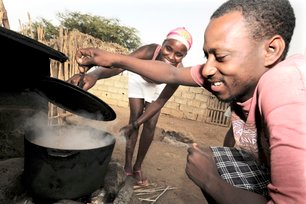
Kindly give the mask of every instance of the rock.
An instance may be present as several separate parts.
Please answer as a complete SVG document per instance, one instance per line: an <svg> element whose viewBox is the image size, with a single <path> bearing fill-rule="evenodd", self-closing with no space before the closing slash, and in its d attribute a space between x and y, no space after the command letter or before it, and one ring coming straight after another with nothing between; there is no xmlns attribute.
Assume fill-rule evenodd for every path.
<svg viewBox="0 0 306 204"><path fill-rule="evenodd" d="M114 200L121 188L124 184L126 176L125 175L124 169L122 165L120 165L120 163L115 161L111 161L109 164L107 172L105 178L104 188L106 192L106 199L108 202Z"/></svg>
<svg viewBox="0 0 306 204"><path fill-rule="evenodd" d="M24 132L20 130L10 131L2 131L1 129L0 134L0 159L6 159L19 157L23 157L24 155Z"/></svg>
<svg viewBox="0 0 306 204"><path fill-rule="evenodd" d="M133 196L134 191L133 186L134 188L135 181L131 176L127 177L123 187L121 188L114 201L113 204L135 204L142 203L137 198Z"/></svg>
<svg viewBox="0 0 306 204"><path fill-rule="evenodd" d="M0 182L0 203L11 203L17 196L22 194L24 191L23 183L22 180L22 176L24 168L24 159L22 158L11 158L13 159L9 159L1 161L0 162L0 173L1 177Z"/></svg>

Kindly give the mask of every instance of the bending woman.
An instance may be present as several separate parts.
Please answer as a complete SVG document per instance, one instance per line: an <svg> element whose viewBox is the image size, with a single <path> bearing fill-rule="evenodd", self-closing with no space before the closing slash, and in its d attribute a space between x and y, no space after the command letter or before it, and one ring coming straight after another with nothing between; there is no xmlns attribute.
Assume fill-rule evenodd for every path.
<svg viewBox="0 0 306 204"><path fill-rule="evenodd" d="M160 114L160 110L169 98L171 97L178 87L178 85L170 85L160 84L134 73L130 72L129 74L128 87L128 92L130 111L129 125L125 126L123 129L127 138L126 142L125 159L125 163L124 168L127 176L132 176L136 179L137 185L148 186L148 181L143 175L141 168L143 161L153 140L156 126ZM161 61L176 67L183 67L182 61L191 47L192 43L192 35L183 27L179 27L169 32L161 45L155 44L150 44L142 46L129 55L141 59ZM87 90L94 86L97 80L111 77L120 73L126 69L118 68L109 69L101 67L98 67L93 71L86 73L83 79L83 89ZM136 160L133 166L133 156L139 133L139 126L143 123ZM76 85L80 83L81 78L80 74L76 74L67 81ZM139 118L146 110L150 110L151 113Z"/></svg>

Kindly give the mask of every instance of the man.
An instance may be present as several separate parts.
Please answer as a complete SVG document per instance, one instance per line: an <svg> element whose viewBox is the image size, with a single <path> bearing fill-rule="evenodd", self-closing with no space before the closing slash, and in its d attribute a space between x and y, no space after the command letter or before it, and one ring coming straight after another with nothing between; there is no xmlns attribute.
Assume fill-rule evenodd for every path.
<svg viewBox="0 0 306 204"><path fill-rule="evenodd" d="M286 58L295 25L295 17L294 12L288 0L229 0L219 7L213 14L205 31L203 49L207 60L205 65L201 65L190 68L177 69L168 65L156 62L139 60L128 57L94 49L80 49L75 58L79 64L84 65L119 66L160 82L193 86L199 85L209 90L221 100L231 102L232 118L232 126L225 138L225 147L212 147L201 150L195 143L188 150L186 173L193 182L200 187L206 199L211 203L303 203L306 199L306 66L306 58L302 55L296 55Z"/></svg>

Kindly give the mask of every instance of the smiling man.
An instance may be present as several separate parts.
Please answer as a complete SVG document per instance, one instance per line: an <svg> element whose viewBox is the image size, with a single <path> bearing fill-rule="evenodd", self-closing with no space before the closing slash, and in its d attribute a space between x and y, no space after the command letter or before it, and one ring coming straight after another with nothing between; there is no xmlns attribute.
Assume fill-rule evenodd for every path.
<svg viewBox="0 0 306 204"><path fill-rule="evenodd" d="M220 6L213 14L205 31L203 51L207 59L205 64L192 67L179 69L163 63L135 59L130 57L111 53L101 50L89 48L81 49L76 53L76 60L81 65L119 66L159 82L204 87L223 101L231 102L232 125L225 138L223 147L213 147L201 149L194 143L188 150L186 172L189 178L200 187L206 199L211 203L303 203L306 199L306 73L306 56L296 54L292 56L286 57L295 26L295 14L288 0L229 0Z"/></svg>

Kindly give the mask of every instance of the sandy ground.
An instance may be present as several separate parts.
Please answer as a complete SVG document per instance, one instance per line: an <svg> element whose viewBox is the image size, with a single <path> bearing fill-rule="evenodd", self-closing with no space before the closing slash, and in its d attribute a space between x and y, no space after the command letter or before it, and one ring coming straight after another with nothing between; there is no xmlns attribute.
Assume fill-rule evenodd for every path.
<svg viewBox="0 0 306 204"><path fill-rule="evenodd" d="M200 145L209 146L218 145L222 145L223 138L228 128L195 121L178 119L165 115L161 115L158 122L153 143L152 144L145 159L142 167L144 175L147 177L152 185L152 189L159 187L164 188L168 186L175 189L168 190L158 198L156 204L200 204L207 203L200 190L185 174L185 168L187 152L187 147L186 143L178 142L176 140L166 139L162 140L165 131L174 131L184 136L188 140L192 140ZM123 165L124 163L125 142L124 137L119 136L119 129L127 124L129 116L129 109L124 108L112 107L115 111L118 117L113 121L105 122L88 120L82 121L87 125L107 131L116 136L116 142L114 151L112 157ZM147 195L141 198L147 198L154 195ZM142 202L146 204L151 202Z"/></svg>

